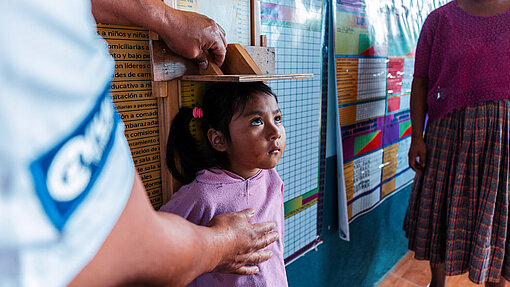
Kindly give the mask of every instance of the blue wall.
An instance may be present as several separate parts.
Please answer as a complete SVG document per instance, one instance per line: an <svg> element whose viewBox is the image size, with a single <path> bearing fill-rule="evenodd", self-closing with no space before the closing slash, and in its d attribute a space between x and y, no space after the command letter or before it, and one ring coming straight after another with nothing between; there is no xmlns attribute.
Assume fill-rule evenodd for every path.
<svg viewBox="0 0 510 287"><path fill-rule="evenodd" d="M326 287L333 286L364 287L373 286L407 253L407 241L402 230L402 224L410 192L410 187L405 188L385 201L372 211L355 220L350 226L351 238L350 242L343 241L338 237L336 163L336 156L326 158L326 187L324 201L323 226L323 244L319 246L317 251L312 251L287 266L287 274L290 287L304 286L309 287L317 286Z"/></svg>

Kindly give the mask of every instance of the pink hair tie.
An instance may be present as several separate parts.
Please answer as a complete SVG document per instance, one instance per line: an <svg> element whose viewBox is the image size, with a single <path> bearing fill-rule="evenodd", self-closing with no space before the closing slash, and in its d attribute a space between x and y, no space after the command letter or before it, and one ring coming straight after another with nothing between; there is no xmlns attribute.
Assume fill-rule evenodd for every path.
<svg viewBox="0 0 510 287"><path fill-rule="evenodd" d="M193 112L193 117L196 118L201 118L203 117L203 113L202 109L198 108L199 107L194 107Z"/></svg>

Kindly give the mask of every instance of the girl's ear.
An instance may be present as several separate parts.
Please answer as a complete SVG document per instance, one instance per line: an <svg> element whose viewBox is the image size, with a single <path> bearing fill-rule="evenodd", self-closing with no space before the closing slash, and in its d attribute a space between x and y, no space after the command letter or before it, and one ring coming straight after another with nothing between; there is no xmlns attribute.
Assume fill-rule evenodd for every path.
<svg viewBox="0 0 510 287"><path fill-rule="evenodd" d="M221 152L225 152L227 150L226 141L224 136L222 132L214 129L210 128L207 133L207 136L209 141L214 149Z"/></svg>

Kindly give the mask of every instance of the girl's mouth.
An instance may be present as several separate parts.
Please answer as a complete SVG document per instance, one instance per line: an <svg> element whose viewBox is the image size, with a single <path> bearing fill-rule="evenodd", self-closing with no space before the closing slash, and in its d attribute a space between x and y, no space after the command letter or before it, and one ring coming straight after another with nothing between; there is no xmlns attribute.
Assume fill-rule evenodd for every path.
<svg viewBox="0 0 510 287"><path fill-rule="evenodd" d="M280 148L275 148L273 149L267 153L271 155L272 154L276 154L280 152Z"/></svg>

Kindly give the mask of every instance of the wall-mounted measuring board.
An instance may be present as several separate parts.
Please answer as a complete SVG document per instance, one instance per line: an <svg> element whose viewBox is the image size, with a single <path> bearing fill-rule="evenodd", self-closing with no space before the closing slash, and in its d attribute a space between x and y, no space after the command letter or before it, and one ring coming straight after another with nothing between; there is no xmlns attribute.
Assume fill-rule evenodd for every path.
<svg viewBox="0 0 510 287"><path fill-rule="evenodd" d="M149 45L149 33L146 29L109 25L97 24L97 33L106 40L110 53L115 61L115 72L111 87L112 97L125 125L125 134L131 150L135 166L143 182L151 202L155 208L159 208L163 203L161 177L160 148L157 101L152 95L151 67Z"/></svg>
<svg viewBox="0 0 510 287"><path fill-rule="evenodd" d="M240 43L260 69L262 73L244 72L231 73L225 66L220 67L224 75L201 75L192 61L178 62L167 49L164 55L153 54L155 59L162 57L167 59L153 63L155 81L153 87L154 94L158 97L160 120L161 142L166 143L170 123L180 106L192 108L200 105L202 92L210 83L220 81L267 81L277 95L288 137L286 150L277 167L279 173L285 184L284 197L285 219L285 262L289 263L321 243L320 236L322 221L321 191L324 187L319 177L324 174L324 162L321 162L321 150L322 56L322 27L323 21L322 12L323 0L282 0L260 1L238 0L226 1L204 0L191 0L189 1L164 1L176 7L203 13L216 20L227 30L227 39L229 43L234 42ZM243 30L237 30L222 24L222 19L214 17L216 10L233 11L249 7L259 7L239 15L252 15L251 23L258 23L257 27L252 26ZM258 43L253 39L259 39L257 31L266 36L267 48L248 46L241 39L246 39L245 33L251 29L251 43ZM164 189L164 201L169 199L172 191L179 188L168 174L162 178ZM244 20L232 24L238 27L246 27ZM198 127L192 122L191 129L196 131ZM162 43L152 41L153 48ZM256 52L250 50L257 50L262 54L257 57ZM239 62L232 67L240 67ZM162 159L166 155L162 149ZM227 62L231 56L227 53ZM273 65L266 69L267 64ZM163 174L168 173L164 168Z"/></svg>

